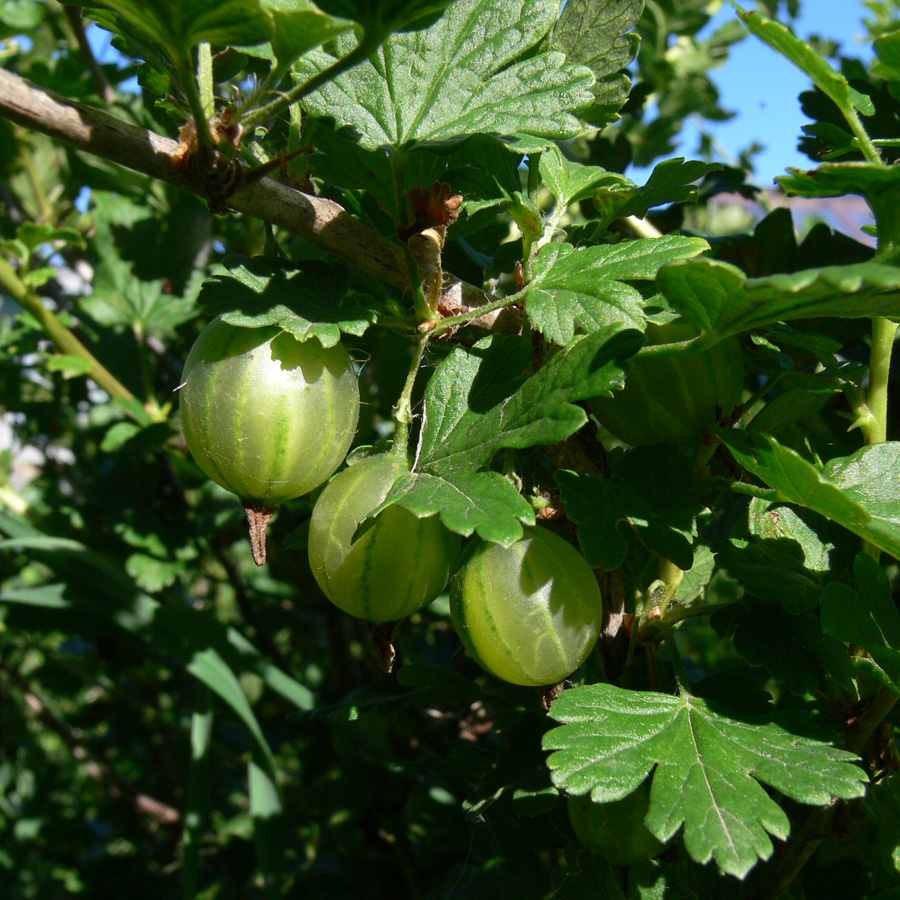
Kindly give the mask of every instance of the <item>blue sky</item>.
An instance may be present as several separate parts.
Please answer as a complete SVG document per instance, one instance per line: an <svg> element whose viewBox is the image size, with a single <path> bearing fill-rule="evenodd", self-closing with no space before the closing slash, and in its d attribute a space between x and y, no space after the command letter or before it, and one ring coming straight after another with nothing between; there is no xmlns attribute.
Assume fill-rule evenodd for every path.
<svg viewBox="0 0 900 900"><path fill-rule="evenodd" d="M785 167L811 168L813 163L795 149L802 125L809 123L799 108L798 94L810 86L808 77L752 35L733 48L725 65L711 74L720 89L722 106L739 114L727 124L705 124L726 150L735 155L755 141L765 144L768 149L754 158L758 183L765 187L772 186L774 177L784 173ZM844 55L869 57L870 47L855 40L863 35L862 19L866 12L859 0L802 0L803 15L794 26L795 33L806 40L812 33L840 41ZM686 129L684 142L678 152L691 156L696 146L696 130ZM712 23L713 29L735 16L730 4L724 4ZM740 4L748 9L753 7L752 0Z"/></svg>

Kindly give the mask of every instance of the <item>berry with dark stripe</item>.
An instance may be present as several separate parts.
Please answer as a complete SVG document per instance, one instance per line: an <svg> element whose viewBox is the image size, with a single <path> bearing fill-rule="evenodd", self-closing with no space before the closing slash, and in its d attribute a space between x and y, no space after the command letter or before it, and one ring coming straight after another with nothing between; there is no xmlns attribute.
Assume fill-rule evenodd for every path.
<svg viewBox="0 0 900 900"><path fill-rule="evenodd" d="M451 612L454 626L468 652L485 670L506 681L520 685L552 685L561 682L584 662L597 641L601 626L602 606L600 589L588 563L567 541L545 528L527 528L524 538L507 548L497 543L482 543L454 579L451 591Z"/></svg>
<svg viewBox="0 0 900 900"><path fill-rule="evenodd" d="M324 482L343 461L354 437L359 411L359 385L346 351L340 344L325 349L315 338L302 342L276 327L238 328L215 318L201 333L187 357L180 390L181 419L185 440L200 468L215 482L237 495L247 510L255 559L260 566L265 560L265 525L282 501L302 496Z"/></svg>
<svg viewBox="0 0 900 900"><path fill-rule="evenodd" d="M735 408L741 398L744 376L742 352L737 338L730 337L707 349L657 356L640 357L634 360L628 373L624 389L609 397L594 398L588 405L603 426L617 438L635 447L667 442L682 445L696 445L712 424ZM647 345L656 345L680 342L694 337L697 332L691 325L669 324L660 326L649 324L647 330Z"/></svg>
<svg viewBox="0 0 900 900"><path fill-rule="evenodd" d="M371 512L381 504L398 478L408 470L404 460L388 454L365 459L352 465L338 476L324 489L315 506L310 524L308 551L313 575L327 597L343 611L371 622L382 623L405 618L432 601L445 588L460 547L460 538L446 529L436 517L419 518L400 506L390 506L372 520L366 521Z"/></svg>

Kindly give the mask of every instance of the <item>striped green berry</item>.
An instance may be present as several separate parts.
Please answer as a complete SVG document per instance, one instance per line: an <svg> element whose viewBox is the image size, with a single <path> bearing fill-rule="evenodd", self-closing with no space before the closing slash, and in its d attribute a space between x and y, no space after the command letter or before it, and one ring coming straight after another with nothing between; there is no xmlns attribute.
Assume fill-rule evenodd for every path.
<svg viewBox="0 0 900 900"><path fill-rule="evenodd" d="M731 337L706 350L690 351L675 354L637 358L628 372L625 387L610 398L595 398L589 402L590 409L609 432L627 444L641 446L667 442L682 445L696 445L710 427L723 415L732 411L741 399L744 376L742 353L737 338ZM679 342L693 337L696 333L692 326L673 324L658 326L652 324L647 327L647 344L654 345Z"/></svg>
<svg viewBox="0 0 900 900"><path fill-rule="evenodd" d="M265 561L265 522L283 501L306 494L326 480L343 461L354 437L359 411L359 393L357 379L345 349L340 344L324 349L315 338L302 342L276 327L236 328L216 318L203 330L187 357L180 390L181 421L185 440L199 467L214 481L239 497L251 518L251 535L256 527L255 559Z"/></svg>
<svg viewBox="0 0 900 900"><path fill-rule="evenodd" d="M436 517L419 518L400 506L390 506L360 530L360 526L382 502L398 478L408 470L404 460L390 454L369 458L352 465L333 480L323 491L314 508L310 525L308 548L313 575L327 597L343 611L371 622L381 623L405 618L432 601L445 587L459 550L460 538L446 529Z"/></svg>
<svg viewBox="0 0 900 900"><path fill-rule="evenodd" d="M596 643L601 628L602 606L600 589L588 563L567 541L542 527L528 528L523 539L507 548L495 543L482 543L453 580L451 595L451 612L454 625L469 654L487 671L508 682L521 685L551 685L561 682L583 663Z"/></svg>

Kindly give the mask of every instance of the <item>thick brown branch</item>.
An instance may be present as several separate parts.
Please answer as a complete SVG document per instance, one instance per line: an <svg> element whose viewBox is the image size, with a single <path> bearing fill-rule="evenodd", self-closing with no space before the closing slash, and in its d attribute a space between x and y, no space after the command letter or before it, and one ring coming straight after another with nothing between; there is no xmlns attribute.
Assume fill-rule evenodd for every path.
<svg viewBox="0 0 900 900"><path fill-rule="evenodd" d="M7 71L0 69L0 115L87 153L109 160L201 196L211 196L212 186L192 167L178 164L178 143L169 138L124 122L106 113L52 94ZM330 200L303 193L271 179L264 178L239 188L226 199L227 207L286 228L358 268L400 289L409 289L409 272L402 246L386 238L359 222L338 204ZM490 299L478 287L447 277L443 292L464 307L479 307Z"/></svg>

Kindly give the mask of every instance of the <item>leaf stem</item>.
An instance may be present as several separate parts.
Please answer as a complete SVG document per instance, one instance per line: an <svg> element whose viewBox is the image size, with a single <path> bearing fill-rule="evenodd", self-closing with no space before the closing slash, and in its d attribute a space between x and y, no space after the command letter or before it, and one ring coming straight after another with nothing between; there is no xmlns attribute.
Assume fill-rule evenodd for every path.
<svg viewBox="0 0 900 900"><path fill-rule="evenodd" d="M858 147L868 162L878 165L885 164L877 148L866 131L856 108L852 106L848 108L840 107L843 115L857 140Z"/></svg>
<svg viewBox="0 0 900 900"><path fill-rule="evenodd" d="M535 201L540 184L539 164L542 153L538 152L529 154L527 168L528 175L527 190L529 199Z"/></svg>
<svg viewBox="0 0 900 900"><path fill-rule="evenodd" d="M141 371L146 401L144 406L149 410L159 410L160 406L154 390L146 333L142 325L138 324L134 328L135 339L138 345Z"/></svg>
<svg viewBox="0 0 900 900"><path fill-rule="evenodd" d="M542 233L540 237L530 243L523 234L523 243L526 247L526 258L530 260L531 268L530 276L525 280L529 281L533 279L533 265L534 259L541 248L550 242L568 211L568 207L563 204L557 204L544 222Z"/></svg>
<svg viewBox="0 0 900 900"><path fill-rule="evenodd" d="M414 302L414 310L417 321L421 323L428 323L434 321L436 312L431 308L425 296L419 266L417 261L407 244L403 245L409 271L410 284Z"/></svg>
<svg viewBox="0 0 900 900"><path fill-rule="evenodd" d="M202 42L198 48L198 67L197 76L199 84L200 98L201 105L208 119L212 119L215 115L213 68L211 48L209 42Z"/></svg>
<svg viewBox="0 0 900 900"><path fill-rule="evenodd" d="M707 345L705 345L705 336L702 334L683 341L660 344L646 344L636 353L634 358L642 357L661 356L671 355L697 349L707 349Z"/></svg>
<svg viewBox="0 0 900 900"><path fill-rule="evenodd" d="M659 620L657 624L663 627L669 627L687 618L698 617L706 615L710 615L719 610L735 605L736 601L727 601L713 604L679 607L668 612Z"/></svg>
<svg viewBox="0 0 900 900"><path fill-rule="evenodd" d="M869 371L870 381L869 388L863 410L857 412L859 427L863 433L867 446L887 441L888 395L888 384L892 352L898 325L887 318L877 317L872 320L872 333ZM877 561L881 555L880 549L874 543L863 541L863 550Z"/></svg>
<svg viewBox="0 0 900 900"><path fill-rule="evenodd" d="M299 101L327 82L332 81L345 71L359 64L375 51L385 38L381 32L376 32L365 30L354 50L292 89L266 105L251 111L246 116L238 115L243 126L248 127L274 117L284 109Z"/></svg>
<svg viewBox="0 0 900 900"><path fill-rule="evenodd" d="M214 144L209 122L199 91L190 53L186 57L182 55L176 66L181 84L191 110L194 121L198 145L203 148L212 149Z"/></svg>
<svg viewBox="0 0 900 900"><path fill-rule="evenodd" d="M679 587L684 577L684 571L667 559L662 559L659 564L658 575L660 590L654 599L653 610L656 616L663 617L671 601Z"/></svg>
<svg viewBox="0 0 900 900"><path fill-rule="evenodd" d="M712 478L704 481L697 487L703 491L725 490L772 502L788 502L778 490L773 488L767 488L723 478Z"/></svg>
<svg viewBox="0 0 900 900"><path fill-rule="evenodd" d="M663 627L661 630L663 634L665 646L673 664L674 672L679 691L682 696L687 696L691 694L690 687L690 680L682 658L678 649L673 629L669 627Z"/></svg>
<svg viewBox="0 0 900 900"><path fill-rule="evenodd" d="M395 424L395 435L391 453L398 456L407 457L409 432L412 416L411 399L416 379L430 335L426 332L418 340L403 390L393 410L393 417Z"/></svg>
<svg viewBox="0 0 900 900"><path fill-rule="evenodd" d="M632 229L639 238L652 239L656 239L662 237L662 232L653 225L648 219L639 217L634 215L630 215L624 220Z"/></svg>
<svg viewBox="0 0 900 900"><path fill-rule="evenodd" d="M465 313L442 319L435 324L428 332L430 336L436 337L456 327L463 326L495 310L515 305L524 299L524 290L513 295L495 300L477 307Z"/></svg>
<svg viewBox="0 0 900 900"><path fill-rule="evenodd" d="M136 398L112 373L108 371L62 322L59 318L44 305L38 296L25 285L11 266L4 260L0 259L0 287L4 290L38 321L53 342L63 353L78 357L90 363L91 369L87 374L112 397L128 402L134 402ZM164 417L158 411L148 410L154 421L162 421Z"/></svg>

